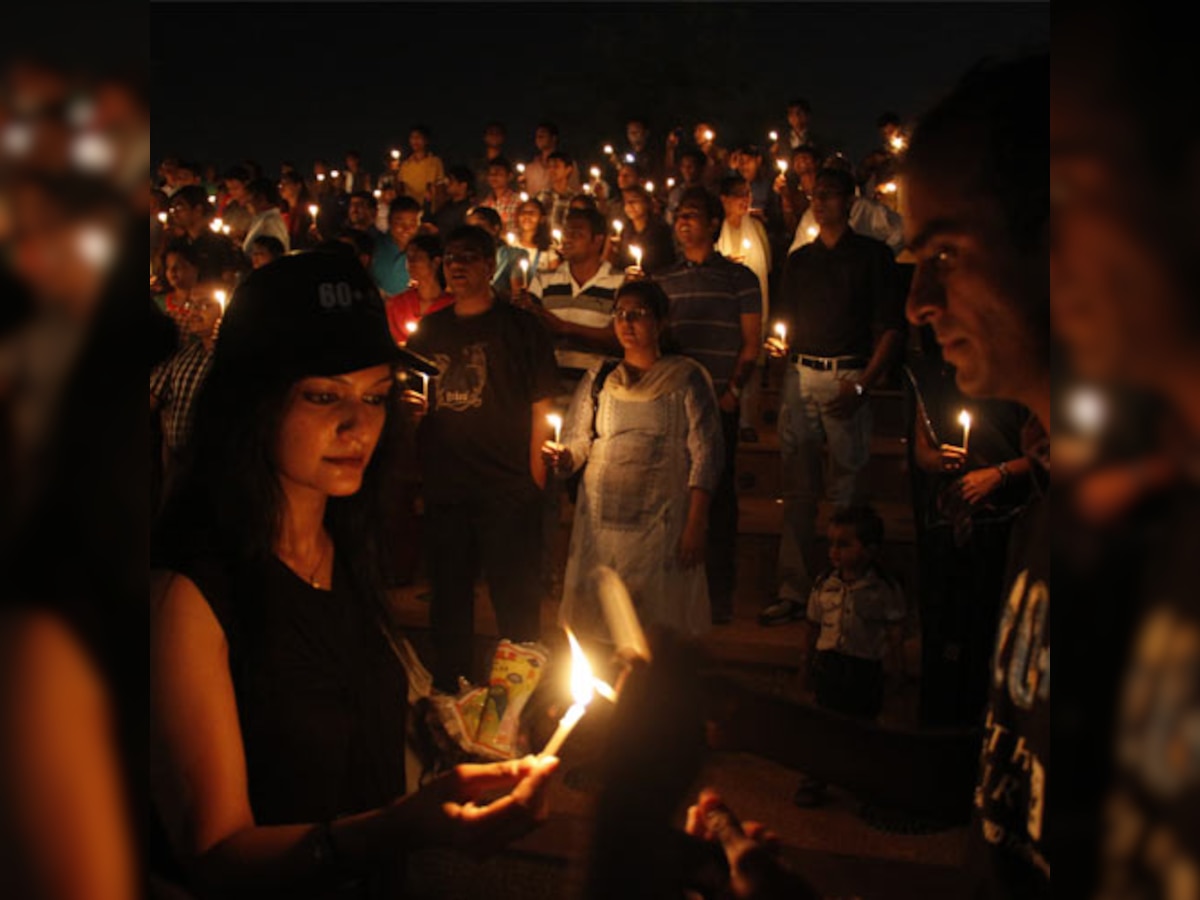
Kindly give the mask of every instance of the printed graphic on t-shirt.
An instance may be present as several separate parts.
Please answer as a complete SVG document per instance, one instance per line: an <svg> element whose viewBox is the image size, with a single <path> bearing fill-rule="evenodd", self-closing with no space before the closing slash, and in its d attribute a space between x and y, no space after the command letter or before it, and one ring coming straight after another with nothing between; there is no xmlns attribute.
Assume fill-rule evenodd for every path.
<svg viewBox="0 0 1200 900"><path fill-rule="evenodd" d="M464 346L456 359L446 354L435 354L434 358L442 372L437 382L437 409L459 412L483 406L483 393L487 383L487 342L479 342Z"/></svg>

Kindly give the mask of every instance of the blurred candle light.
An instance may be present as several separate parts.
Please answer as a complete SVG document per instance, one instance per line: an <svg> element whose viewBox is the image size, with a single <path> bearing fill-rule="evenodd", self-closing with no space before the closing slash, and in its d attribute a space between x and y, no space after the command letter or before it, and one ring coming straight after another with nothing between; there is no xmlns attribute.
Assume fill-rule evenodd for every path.
<svg viewBox="0 0 1200 900"><path fill-rule="evenodd" d="M614 147L610 144L604 144L603 151L606 156L612 156L614 152Z"/></svg>
<svg viewBox="0 0 1200 900"><path fill-rule="evenodd" d="M778 133L773 130L768 133L768 136L771 142L774 143L778 141Z"/></svg>
<svg viewBox="0 0 1200 900"><path fill-rule="evenodd" d="M529 193L522 191L519 195L520 201L523 203L528 202L530 198Z"/></svg>
<svg viewBox="0 0 1200 900"><path fill-rule="evenodd" d="M1081 387L1076 389L1068 396L1067 409L1069 418L1073 426L1086 436L1095 437L1102 429L1106 419L1106 406L1103 395L1099 390L1089 387Z"/></svg>
<svg viewBox="0 0 1200 900"><path fill-rule="evenodd" d="M614 235L619 239L622 233L624 225L620 219L616 219L618 220L614 220L612 227L613 227Z"/></svg>
<svg viewBox="0 0 1200 900"><path fill-rule="evenodd" d="M165 225L167 222L169 217L167 211L160 211L157 215L158 220L161 224Z"/></svg>
<svg viewBox="0 0 1200 900"><path fill-rule="evenodd" d="M378 200L382 197L382 191L379 189L375 189L373 192L373 196Z"/></svg>
<svg viewBox="0 0 1200 900"><path fill-rule="evenodd" d="M216 195L208 195L208 202L212 205L216 204L218 199Z"/></svg>
<svg viewBox="0 0 1200 900"><path fill-rule="evenodd" d="M629 249L637 268L640 269L641 267L643 255L643 251L641 247L637 245L631 245Z"/></svg>
<svg viewBox="0 0 1200 900"><path fill-rule="evenodd" d="M655 188L655 184L651 181L647 181L644 186L647 193L653 193Z"/></svg>
<svg viewBox="0 0 1200 900"><path fill-rule="evenodd" d="M890 139L890 146L894 151L899 152L905 149L906 145L906 141L903 135L897 134Z"/></svg>
<svg viewBox="0 0 1200 900"><path fill-rule="evenodd" d="M229 236L231 233L231 226L227 225L223 225L221 230L224 235Z"/></svg>
<svg viewBox="0 0 1200 900"><path fill-rule="evenodd" d="M601 170L597 166L592 166L589 170L589 174L593 180L598 180L601 176Z"/></svg>
<svg viewBox="0 0 1200 900"><path fill-rule="evenodd" d="M542 752L542 757L555 756L575 726L584 714L595 693L595 678L586 657L569 627L567 633L572 656L571 679L571 692L574 701L562 718L556 730Z"/></svg>
<svg viewBox="0 0 1200 900"><path fill-rule="evenodd" d="M316 182L324 182L325 178L326 177L324 173L316 173Z"/></svg>
<svg viewBox="0 0 1200 900"><path fill-rule="evenodd" d="M781 174L786 174L788 168L788 164L787 160L779 159L776 164Z"/></svg>
<svg viewBox="0 0 1200 900"><path fill-rule="evenodd" d="M547 422L554 430L554 443L560 443L563 420L559 414L552 414L546 416Z"/></svg>
<svg viewBox="0 0 1200 900"><path fill-rule="evenodd" d="M811 225L806 229L806 233L810 241L814 240L818 237L819 233L819 227L815 225Z"/></svg>
<svg viewBox="0 0 1200 900"><path fill-rule="evenodd" d="M666 186L668 190L672 190L675 185L675 180L672 176L666 179Z"/></svg>
<svg viewBox="0 0 1200 900"><path fill-rule="evenodd" d="M506 241L509 246L514 247L517 245L517 237L515 233L511 231L506 233Z"/></svg>
<svg viewBox="0 0 1200 900"><path fill-rule="evenodd" d="M958 421L963 427L963 437L962 448L964 455L968 452L969 445L969 441L972 419L971 415L965 409L960 412Z"/></svg>
<svg viewBox="0 0 1200 900"><path fill-rule="evenodd" d="M226 307L227 295L226 291L222 289L219 289L214 292L214 296L220 307L222 314L224 313Z"/></svg>
<svg viewBox="0 0 1200 900"><path fill-rule="evenodd" d="M390 152L391 158L394 160L399 160L401 156L401 153L399 149L393 148Z"/></svg>
<svg viewBox="0 0 1200 900"><path fill-rule="evenodd" d="M895 194L898 188L895 181L889 181L879 185L879 191L884 194Z"/></svg>
<svg viewBox="0 0 1200 900"><path fill-rule="evenodd" d="M635 163L636 159L635 155L632 153L626 153L624 157L625 162L631 165Z"/></svg>
<svg viewBox="0 0 1200 900"><path fill-rule="evenodd" d="M560 229L556 228L551 230L551 235L553 242L557 245L561 245L563 234Z"/></svg>
<svg viewBox="0 0 1200 900"><path fill-rule="evenodd" d="M776 335L782 343L786 344L787 334L787 329L786 324L780 321L775 324L774 329Z"/></svg>
<svg viewBox="0 0 1200 900"><path fill-rule="evenodd" d="M210 224L210 229L215 233L221 233L223 230L223 219L219 218L214 218Z"/></svg>
<svg viewBox="0 0 1200 900"><path fill-rule="evenodd" d="M715 136L714 132L711 130L705 130L703 136L706 142L710 142L714 140Z"/></svg>
<svg viewBox="0 0 1200 900"><path fill-rule="evenodd" d="M332 170L330 174L332 178L337 179L340 175L340 174L339 170Z"/></svg>
<svg viewBox="0 0 1200 900"><path fill-rule="evenodd" d="M530 264L528 258L521 258L519 261L519 267L521 271L521 287L523 288L527 287L529 282L528 274Z"/></svg>

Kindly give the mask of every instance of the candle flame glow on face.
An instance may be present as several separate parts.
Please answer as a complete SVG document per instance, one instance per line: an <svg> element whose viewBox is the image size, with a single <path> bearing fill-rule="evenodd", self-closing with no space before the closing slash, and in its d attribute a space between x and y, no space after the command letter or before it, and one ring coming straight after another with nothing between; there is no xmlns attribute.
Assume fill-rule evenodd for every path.
<svg viewBox="0 0 1200 900"><path fill-rule="evenodd" d="M972 421L971 415L965 409L960 412L957 422L965 428L969 428Z"/></svg>
<svg viewBox="0 0 1200 900"><path fill-rule="evenodd" d="M567 635L571 650L572 661L571 670L571 693L575 704L586 707L593 698L595 689L593 672L589 663L573 633L567 628Z"/></svg>

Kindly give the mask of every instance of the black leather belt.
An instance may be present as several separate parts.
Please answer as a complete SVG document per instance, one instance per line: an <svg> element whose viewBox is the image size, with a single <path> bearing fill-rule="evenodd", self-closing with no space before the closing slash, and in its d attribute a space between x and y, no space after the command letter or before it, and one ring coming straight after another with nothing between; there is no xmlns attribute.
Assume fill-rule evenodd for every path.
<svg viewBox="0 0 1200 900"><path fill-rule="evenodd" d="M806 354L794 353L791 357L791 362L822 371L826 371L838 369L863 369L869 365L869 359L862 357L849 356L839 357L825 357L811 356Z"/></svg>

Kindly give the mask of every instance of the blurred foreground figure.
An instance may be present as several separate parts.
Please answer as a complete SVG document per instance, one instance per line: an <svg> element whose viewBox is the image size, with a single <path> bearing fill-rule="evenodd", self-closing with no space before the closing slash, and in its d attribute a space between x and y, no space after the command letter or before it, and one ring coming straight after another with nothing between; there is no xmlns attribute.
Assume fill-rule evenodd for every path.
<svg viewBox="0 0 1200 900"><path fill-rule="evenodd" d="M1054 326L1075 375L1112 392L1137 390L1164 407L1163 423L1139 457L1114 460L1101 455L1073 474L1062 512L1071 540L1054 561L1072 589L1068 599L1083 613L1059 693L1067 704L1056 709L1055 744L1074 761L1062 785L1063 808L1069 815L1056 839L1076 847L1078 896L1191 898L1200 896L1200 567L1200 455L1200 272L1196 265L1200 239L1192 221L1200 190L1196 164L1200 135L1194 86L1200 77L1195 55L1175 53L1166 40L1168 25L1156 13L1089 13L1069 16L1061 33L1056 22L1050 125L1053 228L1051 283ZM1083 404L1078 396L1062 398L1068 421L1087 413L1097 427L1118 428L1113 405Z"/></svg>
<svg viewBox="0 0 1200 900"><path fill-rule="evenodd" d="M117 79L87 80L43 64L18 64L3 73L0 118L5 123L3 200L6 261L18 289L5 291L2 304L23 293L29 299L24 316L0 337L0 565L6 576L0 606L0 897L125 898L138 895L133 786L145 781L145 544L130 537L149 534L144 489L145 412L140 403L123 403L124 373L144 377L140 355L126 352L132 334L144 335L145 301L139 302L146 244L130 207L148 204L146 161L138 158L150 142L144 97L136 85ZM152 364L169 351L173 333L159 330L163 345L151 354Z"/></svg>

